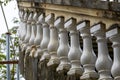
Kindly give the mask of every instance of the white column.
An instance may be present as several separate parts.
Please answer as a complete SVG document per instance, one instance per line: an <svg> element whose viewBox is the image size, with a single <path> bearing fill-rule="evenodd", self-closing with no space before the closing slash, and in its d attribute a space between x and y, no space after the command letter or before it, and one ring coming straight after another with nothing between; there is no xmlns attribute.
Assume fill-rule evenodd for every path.
<svg viewBox="0 0 120 80"><path fill-rule="evenodd" d="M57 29L58 29L59 33L59 48L58 46L57 54L60 59L60 63L56 70L59 72L60 71L64 71L62 70L68 71L70 68L70 62L68 60L69 44L68 39L68 33L66 29L64 27L64 17L59 17L55 22L54 24Z"/></svg>
<svg viewBox="0 0 120 80"><path fill-rule="evenodd" d="M90 31L90 21L86 21L88 20L84 21L79 24L78 23L77 30L81 31L80 32L83 40L83 54L81 56L81 61L80 59L82 66L83 64L84 70L84 72L82 76L81 77L82 80L86 80L97 79L98 78L98 74L96 73L95 68L96 56L93 50L92 43L92 41Z"/></svg>
<svg viewBox="0 0 120 80"><path fill-rule="evenodd" d="M99 76L99 80L104 80L102 79L109 80L113 80L111 76L111 72L110 72L112 64L112 61L109 55L108 50L106 38L105 33L105 24L101 23L99 23L95 25L91 28L91 32L94 34L95 37L96 35L98 47L98 57L96 63L96 69L98 70Z"/></svg>
<svg viewBox="0 0 120 80"><path fill-rule="evenodd" d="M30 52L32 48L33 45L34 47L34 40L36 36L36 25L37 17L37 13L36 12L34 13L33 14L31 25L31 35L29 41L29 45L26 50L26 53ZM34 56L31 52L30 56L33 57Z"/></svg>
<svg viewBox="0 0 120 80"><path fill-rule="evenodd" d="M77 75L75 74L80 75L82 75L83 71L82 67L81 66L80 60L82 53L81 49L80 48L79 37L79 33L76 29L76 19L72 18L68 20L65 24L65 28L67 28L67 29L70 33L70 45L71 43L70 49L68 55L68 57L71 63L71 67L68 73L68 75Z"/></svg>
<svg viewBox="0 0 120 80"><path fill-rule="evenodd" d="M25 12L23 11L19 11L20 23L20 25L18 29L18 32L20 40L23 38L21 37L22 35L21 31L22 33L22 28L24 17Z"/></svg>
<svg viewBox="0 0 120 80"><path fill-rule="evenodd" d="M57 29L54 25L54 14L50 14L45 20L48 24L49 25L50 33L50 40L47 48L50 55L50 59L48 63L47 62L47 66L51 66L57 64L59 64L59 60L57 56L58 42L58 34Z"/></svg>
<svg viewBox="0 0 120 80"><path fill-rule="evenodd" d="M120 80L120 29L119 28L115 28L111 30L106 33L107 35L107 36L113 44L112 44L114 56L113 54L114 57L114 59L113 62L114 60L112 67L111 72L114 78L114 80ZM117 26L116 25L116 27L117 27Z"/></svg>
<svg viewBox="0 0 120 80"><path fill-rule="evenodd" d="M34 13L30 13L30 14L27 21L27 30L25 38L23 42L23 44L22 51L26 50L28 45L30 45L28 43L31 36L31 25L33 14Z"/></svg>
<svg viewBox="0 0 120 80"><path fill-rule="evenodd" d="M34 57L41 57L42 51L40 46L43 36L43 32L42 25L45 21L45 14L41 14L38 18L38 20L36 24L37 28L37 32L36 37L34 41L35 46L36 44L37 50L35 54Z"/></svg>
<svg viewBox="0 0 120 80"><path fill-rule="evenodd" d="M21 29L23 30L20 31L21 33L20 32L21 36L21 40L24 41L26 34L27 30L26 32L27 28L27 24L28 14L29 13L25 12L21 25Z"/></svg>
<svg viewBox="0 0 120 80"><path fill-rule="evenodd" d="M50 37L49 25L45 22L42 24L43 32L43 38L40 45L42 52L41 51L41 56L40 61L44 61L45 59L49 59L50 57L48 53L48 52L47 48L49 43ZM48 17L47 15L46 19ZM50 18L49 20L51 20Z"/></svg>

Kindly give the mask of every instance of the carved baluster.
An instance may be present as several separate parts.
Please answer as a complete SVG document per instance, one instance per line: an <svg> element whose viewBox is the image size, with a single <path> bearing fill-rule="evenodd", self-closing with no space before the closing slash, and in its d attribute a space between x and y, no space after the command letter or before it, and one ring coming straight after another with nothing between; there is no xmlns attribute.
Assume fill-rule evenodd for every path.
<svg viewBox="0 0 120 80"><path fill-rule="evenodd" d="M107 36L113 44L112 44L114 56L114 60L112 61L114 61L112 67L111 72L114 78L114 80L120 80L120 28L115 28L111 30L106 33L107 35ZM120 26L116 26L114 27L118 27Z"/></svg>
<svg viewBox="0 0 120 80"><path fill-rule="evenodd" d="M37 28L36 24L38 17L37 13L35 11L33 18L32 25L31 23L32 27L32 30L31 37L29 41L30 46L26 49L30 49L30 53L26 53L29 54L28 58L29 56L33 58L29 58L29 59L31 62L29 66L31 66L31 69L30 70L32 75L30 76L32 80L37 80L37 64L38 60L39 59L35 58L34 57L36 50L36 45L33 43L35 43L36 35L37 31L36 33Z"/></svg>
<svg viewBox="0 0 120 80"><path fill-rule="evenodd" d="M31 35L31 22L32 16L33 14L31 12L30 14L27 21L27 32L24 40L22 44L22 48L21 46L22 50L19 57L20 57L19 66L20 64L21 71L21 75L22 73L24 77L25 75L25 58L24 60L25 56L25 51L28 45L29 40Z"/></svg>
<svg viewBox="0 0 120 80"><path fill-rule="evenodd" d="M76 29L76 19L72 18L65 23L65 28L67 28L67 29L70 33L70 39L71 43L70 41L71 44L70 49L68 55L68 57L71 63L71 67L68 73L68 75L72 76L76 75L74 76L78 76L82 75L83 71L82 67L81 66L80 60L82 53L81 49L80 48L79 37L79 33Z"/></svg>
<svg viewBox="0 0 120 80"><path fill-rule="evenodd" d="M54 14L50 14L45 20L48 24L49 25L50 33L50 40L47 48L50 55L50 59L48 63L47 64L49 72L48 70L48 77L49 75L48 80L54 80L52 79L56 80L57 76L55 75L57 74L56 71L56 67L58 66L59 62L59 58L57 56L58 42L58 33L56 27L54 27Z"/></svg>
<svg viewBox="0 0 120 80"><path fill-rule="evenodd" d="M24 60L23 57L24 59L24 53L21 51L22 47L23 41L21 41L23 33L22 35L21 31L22 33L23 24L24 16L24 12L22 11L21 10L19 14L20 18L20 21L21 19L20 24L18 31L20 39L19 42L21 44L19 50L20 52L19 57L20 61L19 59L20 71L20 72L23 76L24 74L24 64L23 66L24 62L23 64ZM27 27L27 26L26 25L26 27Z"/></svg>
<svg viewBox="0 0 120 80"><path fill-rule="evenodd" d="M24 17L25 12L23 11L19 11L20 23L20 25L18 29L18 32L20 40L23 38L21 37L22 35L21 31L22 33L22 29Z"/></svg>
<svg viewBox="0 0 120 80"><path fill-rule="evenodd" d="M32 55L30 52L32 49L33 44L34 46L34 41L36 33L34 32L36 32L36 28L35 21L37 14L36 13L32 13L34 14L31 19L31 34L27 48L25 54L25 62L26 64L25 65L26 69L25 67L26 78L29 79L29 80L34 78L33 73L34 72L33 67L33 59L29 56L33 56ZM29 70L28 71L28 69L29 69ZM29 74L28 75L28 73L29 73Z"/></svg>
<svg viewBox="0 0 120 80"><path fill-rule="evenodd" d="M33 51L31 50L35 48L35 46L34 41L36 37L36 32L37 28L36 24L38 17L37 13L35 12L33 16L32 22L31 25L32 29L31 27L31 36L29 41L29 45L26 51L26 53L30 52L31 51ZM34 52L31 52L30 54L31 57L34 57Z"/></svg>
<svg viewBox="0 0 120 80"><path fill-rule="evenodd" d="M45 23L45 14L41 14L38 18L37 25L36 23L37 27L37 32L36 37L34 41L35 46L36 44L37 50L35 54L34 57L36 57L40 58L42 54L42 51L40 45L43 38L43 33L42 24Z"/></svg>
<svg viewBox="0 0 120 80"><path fill-rule="evenodd" d="M28 18L27 23L27 32L25 38L23 42L23 46L22 51L26 50L28 45L30 45L28 43L31 36L31 25L33 14L32 12L31 12Z"/></svg>
<svg viewBox="0 0 120 80"><path fill-rule="evenodd" d="M24 66L24 76L27 80L28 79L26 73L26 67L27 69L26 64L27 66L26 57L25 50L26 50L29 44L29 40L31 36L31 23L33 15L33 13L31 11L27 21L27 32L24 40L23 43L22 51L23 57L22 65Z"/></svg>
<svg viewBox="0 0 120 80"><path fill-rule="evenodd" d="M110 72L112 64L112 61L109 55L107 45L105 33L105 24L101 23L99 23L95 25L91 28L91 32L94 33L94 37L95 35L97 39L98 49L98 57L96 63L96 65L95 65L98 71L99 75L99 80L104 80L102 79L109 80L113 80L111 76L111 72Z"/></svg>
<svg viewBox="0 0 120 80"><path fill-rule="evenodd" d="M49 25L45 22L42 23L43 33L43 37L41 42L40 47L42 51L40 54L41 56L41 58L40 58L38 66L39 66L39 74L38 75L41 80L46 80L44 79L48 80L46 79L47 77L47 63L50 57L48 53L47 47L49 43L50 37ZM47 17L46 16L46 18L47 18Z"/></svg>
<svg viewBox="0 0 120 80"><path fill-rule="evenodd" d="M60 59L60 63L58 67L57 66L57 70L58 72L63 71L64 73L64 69L66 71L68 71L70 67L70 64L68 60L69 44L68 39L68 33L66 29L64 27L64 17L59 17L55 22L55 24L54 24L57 29L58 27L59 33L59 38L60 38L59 42L59 46L57 52L57 54Z"/></svg>
<svg viewBox="0 0 120 80"><path fill-rule="evenodd" d="M95 70L96 55L95 54L93 50L91 37L90 30L90 22L88 21L85 21L81 22L77 27L77 31L78 29L81 33L81 34L83 41L83 53L81 57L81 61L80 59L82 66L83 64L84 70L84 72L82 76L81 75L81 80L92 80L90 79L95 80L97 80L98 76L98 75Z"/></svg>
<svg viewBox="0 0 120 80"><path fill-rule="evenodd" d="M21 28L22 28L20 35L21 33L21 41L24 41L25 39L25 38L27 31L26 32L27 28L27 24L28 14L26 11L23 18L21 25L22 24Z"/></svg>
<svg viewBox="0 0 120 80"><path fill-rule="evenodd" d="M57 64L59 64L59 60L57 56L58 42L58 33L56 27L54 25L54 14L50 14L48 17L47 19L46 17L46 21L49 25L50 33L50 41L48 45L48 50L51 57L50 58L49 63L48 61L47 66L59 65ZM49 18L51 18L51 21L48 21Z"/></svg>

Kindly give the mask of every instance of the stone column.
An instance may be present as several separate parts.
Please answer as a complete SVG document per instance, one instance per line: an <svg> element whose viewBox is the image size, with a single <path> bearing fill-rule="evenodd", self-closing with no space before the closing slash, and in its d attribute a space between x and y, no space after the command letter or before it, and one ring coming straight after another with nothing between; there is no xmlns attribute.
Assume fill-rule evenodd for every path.
<svg viewBox="0 0 120 80"><path fill-rule="evenodd" d="M22 41L24 41L27 31L27 25L28 13L25 11L23 18L22 20L21 18L21 29L20 33L21 35L20 34L21 40Z"/></svg>
<svg viewBox="0 0 120 80"><path fill-rule="evenodd" d="M120 27L119 26L115 26L117 27L111 30L106 33L107 36L113 44L112 43L113 50L114 56L113 54L114 58L112 67L111 72L114 78L114 80L120 80Z"/></svg>
<svg viewBox="0 0 120 80"><path fill-rule="evenodd" d="M71 63L71 67L69 71L68 72L69 77L70 76L74 75L77 76L81 76L83 72L83 70L81 66L80 60L82 53L81 49L80 48L79 37L79 33L76 29L76 19L74 18L69 19L65 24L65 28L70 32L70 45L71 43L70 49L68 55L68 57Z"/></svg>
<svg viewBox="0 0 120 80"><path fill-rule="evenodd" d="M59 65L57 64L59 64L59 60L57 56L58 42L58 33L56 27L54 25L54 14L50 14L46 19L47 24L48 23L50 31L50 41L48 45L48 50L50 55L50 59L48 63L47 62L47 66ZM50 19L51 19L51 20L50 21Z"/></svg>
<svg viewBox="0 0 120 80"><path fill-rule="evenodd" d="M88 20L84 21L82 21L79 25L78 23L77 30L81 31L80 32L83 40L83 53L81 57L81 61L80 59L82 66L83 64L84 70L84 72L82 76L81 75L81 80L97 80L98 76L98 75L95 70L96 55L95 54L93 50L92 43L91 35L90 30L90 21L86 21Z"/></svg>
<svg viewBox="0 0 120 80"><path fill-rule="evenodd" d="M42 24L45 23L45 14L43 12L38 18L38 20L36 24L37 28L37 32L36 37L34 41L35 46L36 44L37 51L35 53L34 57L40 58L42 53L42 51L40 45L43 38L43 33Z"/></svg>
<svg viewBox="0 0 120 80"><path fill-rule="evenodd" d="M55 22L54 24L57 29L58 29L59 35L59 46L57 52L57 54L60 60L60 63L56 70L59 72L59 73L68 71L70 68L70 62L68 60L69 44L68 39L68 33L66 29L64 27L64 17L59 17Z"/></svg>
<svg viewBox="0 0 120 80"><path fill-rule="evenodd" d="M28 46L29 46L29 42L31 35L31 24L33 16L33 13L31 11L27 21L27 31L25 39L23 43L25 43L23 45L22 52L24 55L23 59L25 60L23 61L24 67L24 72L25 74L24 75L25 79L29 79L28 75L29 76L27 73L29 73L28 67L29 69L29 66L28 66L30 62L28 61L29 57L26 57L30 55L29 54L25 54L25 52ZM27 71L27 70L28 70L28 71Z"/></svg>
<svg viewBox="0 0 120 80"><path fill-rule="evenodd" d="M47 63L50 57L48 53L48 52L47 48L49 43L50 37L49 25L45 22L42 23L43 32L43 36L40 46L42 52L41 52L40 56L41 56L38 64L39 68L39 74L38 72L39 79L44 80L46 79L47 80L47 75L48 71L47 67Z"/></svg>
<svg viewBox="0 0 120 80"><path fill-rule="evenodd" d="M112 64L112 61L109 55L108 50L106 38L105 33L105 24L101 23L99 23L95 25L91 28L91 33L93 33L93 35L97 38L98 50L98 57L95 65L97 70L98 70L99 76L99 80L104 80L102 79L109 80L113 80L111 76L111 72L110 72Z"/></svg>
<svg viewBox="0 0 120 80"><path fill-rule="evenodd" d="M27 49L28 43L31 36L31 25L33 14L34 13L30 13L30 14L27 21L27 30L25 38L23 42L23 44L22 51Z"/></svg>

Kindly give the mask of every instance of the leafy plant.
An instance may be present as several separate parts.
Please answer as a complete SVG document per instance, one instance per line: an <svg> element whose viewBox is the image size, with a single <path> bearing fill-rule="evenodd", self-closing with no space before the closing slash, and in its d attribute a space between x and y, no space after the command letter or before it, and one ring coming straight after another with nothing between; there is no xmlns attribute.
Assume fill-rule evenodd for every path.
<svg viewBox="0 0 120 80"><path fill-rule="evenodd" d="M18 27L14 27L8 31L12 32L11 33L11 37L10 46L10 60L16 60L17 54L16 54L18 51L19 46L18 41L19 40L17 35L17 31ZM1 35L3 36L0 37L0 45L1 43L0 48L0 61L2 61L6 60L6 56L5 52L6 46L6 34L5 33ZM6 65L4 64L0 64L0 80L3 80L3 78L6 79ZM14 80L15 70L16 69L14 64L9 66L11 66L11 80Z"/></svg>

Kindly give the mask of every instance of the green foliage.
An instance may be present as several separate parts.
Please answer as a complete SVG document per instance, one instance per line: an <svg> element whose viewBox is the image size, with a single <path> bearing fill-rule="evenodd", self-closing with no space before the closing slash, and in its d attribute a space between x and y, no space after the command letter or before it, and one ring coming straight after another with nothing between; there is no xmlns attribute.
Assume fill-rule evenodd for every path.
<svg viewBox="0 0 120 80"><path fill-rule="evenodd" d="M13 0L0 0L0 6L2 4L7 5L8 1L9 2Z"/></svg>
<svg viewBox="0 0 120 80"><path fill-rule="evenodd" d="M10 46L10 60L15 60L17 56L17 54L16 54L18 50L19 44L18 45L18 40L19 40L16 33L17 33L17 31L18 27L14 27L8 31L12 32L11 33L11 37ZM0 61L2 61L6 60L5 47L6 49L6 34L5 33L1 35L0 40L0 45L1 43L0 48ZM4 80L2 79L6 80L6 65L0 64L0 80ZM10 65L12 66L11 69L11 79L14 80L15 69L15 65Z"/></svg>

